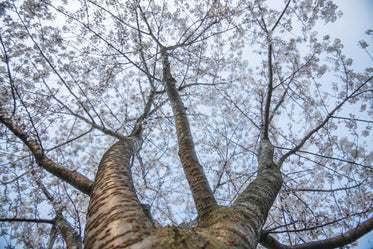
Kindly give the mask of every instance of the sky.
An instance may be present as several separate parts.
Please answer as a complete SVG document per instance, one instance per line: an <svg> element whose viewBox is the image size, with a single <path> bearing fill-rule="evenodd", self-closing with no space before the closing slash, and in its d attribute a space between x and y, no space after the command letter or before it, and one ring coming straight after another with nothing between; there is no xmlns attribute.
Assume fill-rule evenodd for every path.
<svg viewBox="0 0 373 249"><path fill-rule="evenodd" d="M329 34L333 38L340 38L344 47L344 52L348 57L352 57L354 59L354 63L357 69L361 69L369 66L373 67L373 61L365 51L359 48L359 41L363 39L369 43L368 50L373 57L373 37L369 37L364 33L368 28L373 29L373 0L335 0L335 2L339 7L340 10L345 14L335 23L320 27L317 32ZM373 232L366 235L358 241L358 245L352 248L357 249L373 249ZM0 237L0 249L4 246L4 242Z"/></svg>
<svg viewBox="0 0 373 249"><path fill-rule="evenodd" d="M367 47L373 57L373 37L369 37L364 33L368 28L373 29L373 0L336 0L335 2L343 13L343 16L335 23L327 25L319 31L322 32L326 32L331 35L331 38L340 38L344 47L344 52L348 57L355 58L354 62L357 68L364 68L368 66L373 66L373 62L365 50L359 49L358 42L363 39L369 43L371 47Z"/></svg>
<svg viewBox="0 0 373 249"><path fill-rule="evenodd" d="M373 62L367 53L358 47L358 42L363 39L371 45L368 49L373 56L373 37L369 37L364 33L368 28L373 29L373 0L336 0L335 2L339 7L340 10L344 13L340 20L335 23L326 26L325 28L332 38L340 38L344 47L344 51L347 56L354 58L354 64L358 70L369 66L373 67ZM358 245L352 248L357 249L373 249L373 232L370 232L358 241Z"/></svg>

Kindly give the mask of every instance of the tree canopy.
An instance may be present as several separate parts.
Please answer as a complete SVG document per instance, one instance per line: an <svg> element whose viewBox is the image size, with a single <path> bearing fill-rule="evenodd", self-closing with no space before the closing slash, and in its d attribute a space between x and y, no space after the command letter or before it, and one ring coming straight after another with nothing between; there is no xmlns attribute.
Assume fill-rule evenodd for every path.
<svg viewBox="0 0 373 249"><path fill-rule="evenodd" d="M130 162L134 187L138 198L158 226L177 225L190 229L196 227L215 206L246 205L254 181L271 181L258 176L273 164L280 170L281 189L273 195L274 202L266 204L270 210L263 218L259 244L268 248L329 248L347 246L373 228L373 155L371 133L373 118L373 69L370 64L365 68L354 68L353 60L345 57L342 42L316 30L317 25L326 25L337 20L342 15L334 1L304 0L265 1L253 0L193 0L140 0L118 1L103 0L19 1L10 0L0 3L1 28L0 105L0 176L0 222L4 243L10 248L63 248L67 246L66 233L73 231L78 241L83 237L88 207L98 166L104 154L115 142L135 135L142 138ZM369 49L369 42L360 41L361 49ZM189 163L197 166L193 168L185 167ZM274 147L267 148L266 140ZM367 35L372 36L373 30L368 30Z"/></svg>

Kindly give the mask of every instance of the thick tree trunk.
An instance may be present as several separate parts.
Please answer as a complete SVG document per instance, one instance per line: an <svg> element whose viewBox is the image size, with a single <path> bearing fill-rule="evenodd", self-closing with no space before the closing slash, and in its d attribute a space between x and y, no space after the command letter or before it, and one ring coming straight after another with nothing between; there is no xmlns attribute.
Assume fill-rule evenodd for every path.
<svg viewBox="0 0 373 249"><path fill-rule="evenodd" d="M268 141L265 142L260 153L258 177L244 192L232 207L216 207L208 213L198 227L191 231L178 227L155 228L139 202L132 181L130 166L130 160L138 148L138 140L130 137L115 144L105 153L99 167L96 178L88 210L84 242L85 248L139 248L143 249L150 248L244 248L253 249L257 247L262 227L266 219L267 213L273 202L281 185L281 176L277 167L271 159L273 146Z"/></svg>
<svg viewBox="0 0 373 249"><path fill-rule="evenodd" d="M151 221L147 218L137 197L132 180L130 165L131 158L139 148L141 143L140 139L136 137L129 137L114 144L104 155L99 166L94 185L88 209L84 243L85 248L125 248L142 240L144 235L149 234L152 227Z"/></svg>
<svg viewBox="0 0 373 249"><path fill-rule="evenodd" d="M278 166L273 162L273 147L267 136L263 137L259 154L259 164L257 177L238 198L232 207L224 207L218 206L213 195L206 177L196 155L192 135L184 106L176 88L175 80L172 76L167 52L162 49L163 77L164 85L174 114L179 148L179 157L192 192L198 213L200 222L199 226L191 232L179 227L169 227L156 229L138 201L132 181L130 166L130 159L139 148L139 138L135 135L120 141L112 146L104 155L97 173L88 210L84 244L86 248L179 248L239 248L256 249L262 228L267 218L268 213L282 185L281 173Z"/></svg>
<svg viewBox="0 0 373 249"><path fill-rule="evenodd" d="M104 155L98 170L88 210L87 223L85 232L84 245L86 249L97 248L103 249L108 248L123 248L140 249L159 248L166 249L170 248L213 249L225 248L248 249L255 249L259 241L268 248L325 248L329 249L350 243L354 240L371 230L373 226L373 219L368 220L353 230L340 236L322 241L307 243L301 245L291 246L282 245L264 231L262 229L270 209L282 185L281 173L278 166L273 161L273 147L268 139L262 139L258 157L259 164L257 177L243 192L237 199L233 206L229 207L216 206L213 210L205 214L204 218L196 228L190 231L180 227L171 227L155 228L148 212L144 211L143 205L138 201L132 181L130 166L131 158L136 152L140 145L141 140L137 136L129 137L114 144ZM71 248L79 248L79 243L76 243L76 237L66 225L64 220L60 220L60 232L67 231L65 241L71 241Z"/></svg>

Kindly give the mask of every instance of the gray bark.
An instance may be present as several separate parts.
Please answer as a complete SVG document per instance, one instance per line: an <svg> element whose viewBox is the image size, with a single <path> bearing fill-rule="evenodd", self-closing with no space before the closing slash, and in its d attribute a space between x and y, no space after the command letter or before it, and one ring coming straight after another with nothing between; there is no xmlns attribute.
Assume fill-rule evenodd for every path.
<svg viewBox="0 0 373 249"><path fill-rule="evenodd" d="M153 226L151 222L144 213L135 191L132 180L130 165L131 158L136 152L140 148L141 142L138 137L129 137L114 144L104 155L99 166L88 209L84 241L85 248L124 248L129 247L143 239L144 235L149 234L150 230Z"/></svg>

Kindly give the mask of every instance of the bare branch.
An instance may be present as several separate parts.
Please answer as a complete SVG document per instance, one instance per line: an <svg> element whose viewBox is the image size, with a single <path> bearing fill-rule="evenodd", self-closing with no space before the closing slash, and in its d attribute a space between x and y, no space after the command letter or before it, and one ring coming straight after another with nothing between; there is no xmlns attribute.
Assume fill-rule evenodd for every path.
<svg viewBox="0 0 373 249"><path fill-rule="evenodd" d="M18 137L29 149L34 156L36 161L38 165L57 177L75 187L75 188L88 195L90 195L93 186L93 182L81 174L75 171L70 170L64 167L57 164L47 157L37 142L31 139L31 137L24 132L16 125L10 119L3 117L5 116L0 115L0 123L4 124L8 129L12 131L14 135Z"/></svg>
<svg viewBox="0 0 373 249"><path fill-rule="evenodd" d="M306 134L304 138L291 150L282 156L279 161L279 165L282 165L283 163L289 156L294 154L302 148L302 147L308 140L311 136L312 136L322 128L324 127L324 126L334 115L347 101L355 97L358 93L361 88L366 85L369 81L373 79L373 76L371 76L358 87L349 95L344 98L324 119L320 124Z"/></svg>
<svg viewBox="0 0 373 249"><path fill-rule="evenodd" d="M284 15L286 11L287 10L289 5L291 1L292 0L289 0L287 3L280 16L273 27L272 27L271 31L273 32L276 28L280 21Z"/></svg>
<svg viewBox="0 0 373 249"><path fill-rule="evenodd" d="M373 230L373 218L371 218L360 224L355 228L338 236L333 237L328 239L317 241L296 245L290 246L282 244L273 237L264 231L261 234L259 243L265 247L271 249L312 249L316 248L321 249L331 249L341 247L351 243L355 241L363 236Z"/></svg>
<svg viewBox="0 0 373 249"><path fill-rule="evenodd" d="M0 218L0 222L19 222L36 223L42 223L55 224L55 220L53 219L38 219L20 218Z"/></svg>

